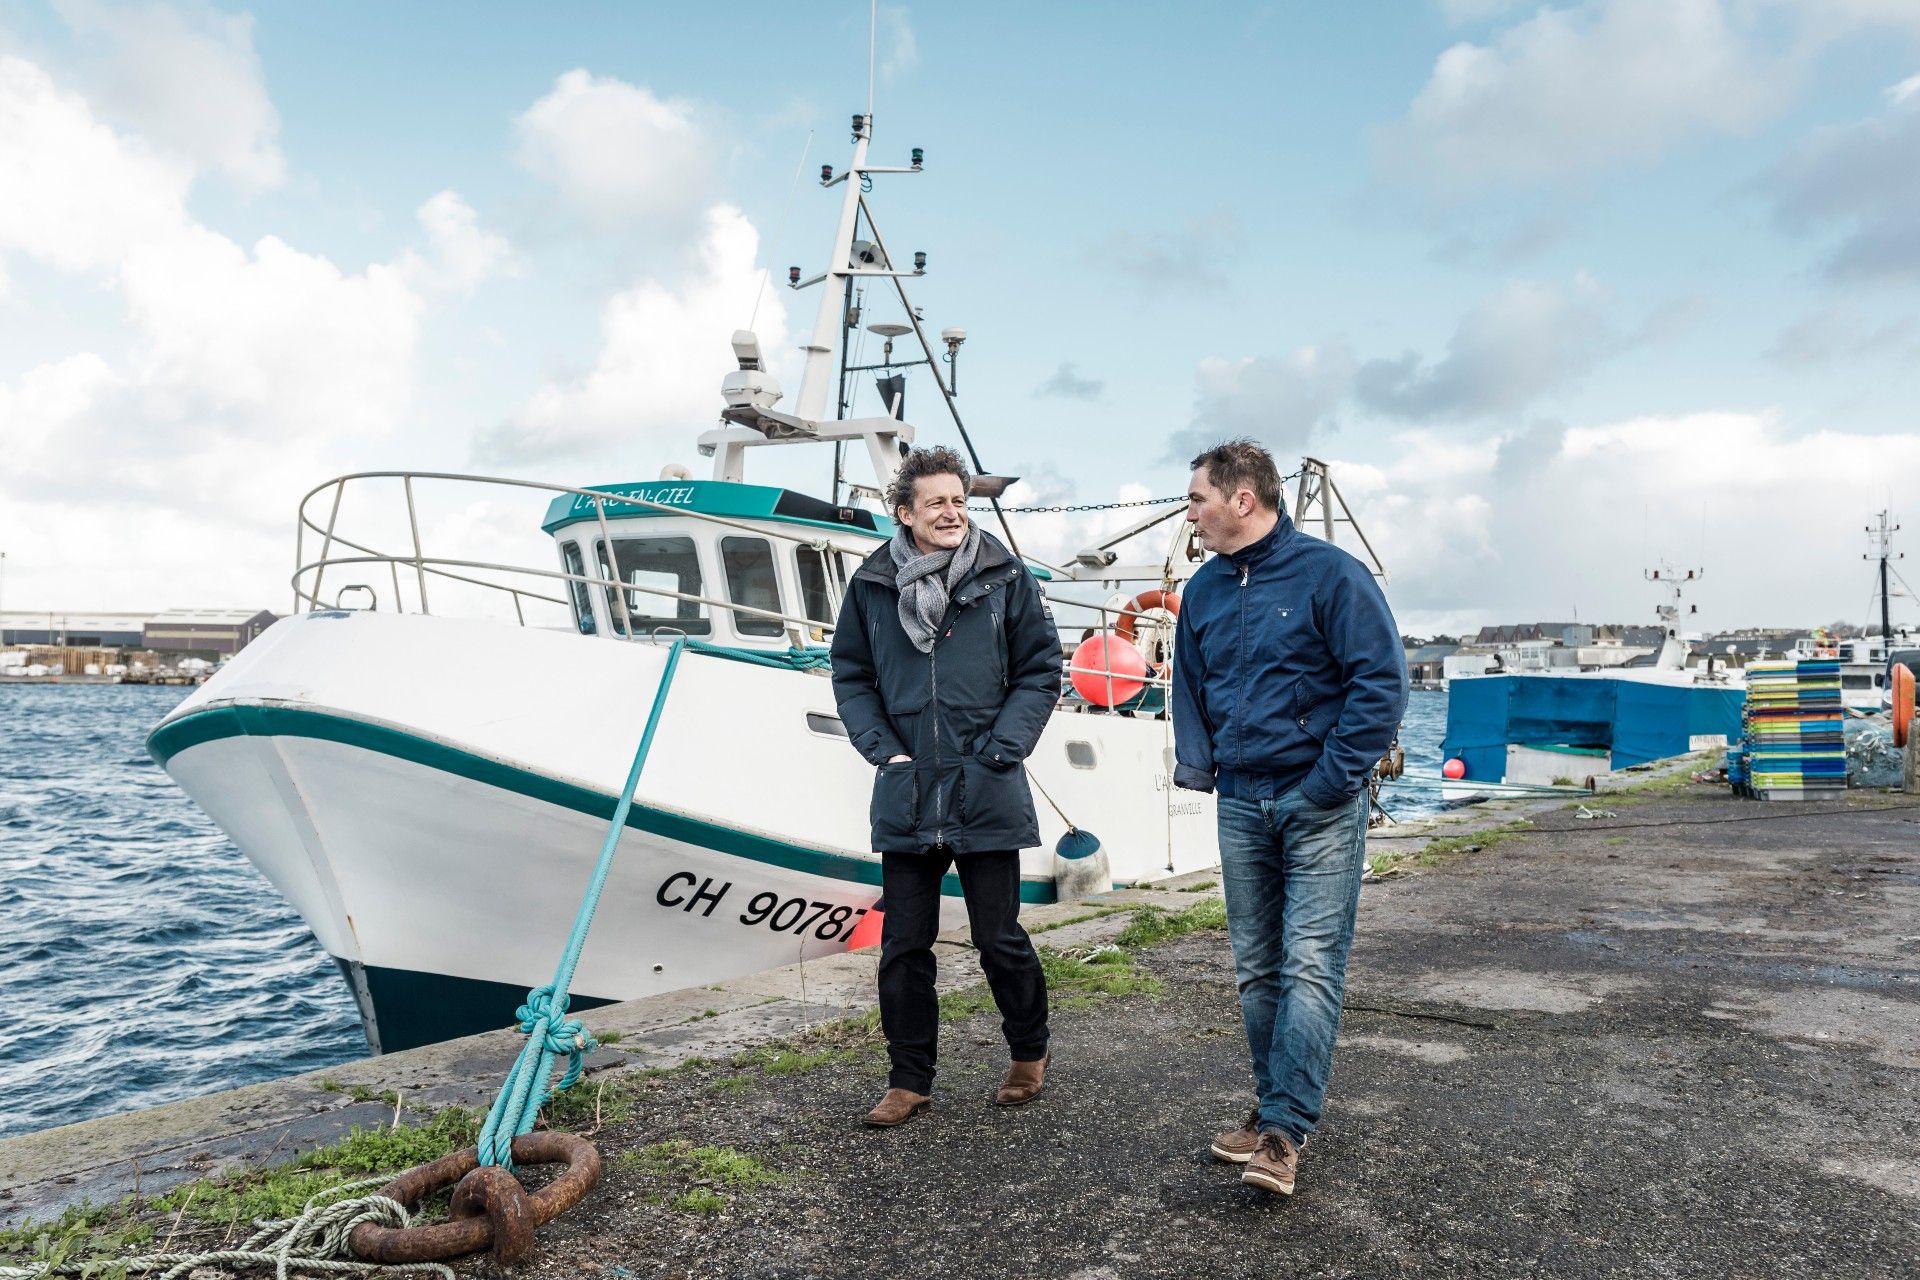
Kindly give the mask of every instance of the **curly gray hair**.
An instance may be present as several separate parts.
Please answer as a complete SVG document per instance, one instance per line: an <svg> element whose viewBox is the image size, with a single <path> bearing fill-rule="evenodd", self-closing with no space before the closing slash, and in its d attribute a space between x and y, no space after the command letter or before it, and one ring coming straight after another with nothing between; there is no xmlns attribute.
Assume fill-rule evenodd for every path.
<svg viewBox="0 0 1920 1280"><path fill-rule="evenodd" d="M964 492L970 485L972 474L959 454L945 445L914 449L904 457L887 490L886 499L888 512L897 520L899 508L913 509L916 482L921 478L942 474L950 474L958 477Z"/></svg>

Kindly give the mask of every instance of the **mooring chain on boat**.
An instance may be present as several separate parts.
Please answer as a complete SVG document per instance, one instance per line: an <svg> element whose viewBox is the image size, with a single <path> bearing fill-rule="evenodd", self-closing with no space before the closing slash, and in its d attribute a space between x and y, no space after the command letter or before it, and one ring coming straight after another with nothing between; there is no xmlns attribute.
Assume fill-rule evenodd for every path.
<svg viewBox="0 0 1920 1280"><path fill-rule="evenodd" d="M1174 497L1118 502L1052 506L1002 507L998 509L1005 514L1070 513L1168 505L1185 502L1186 495ZM992 510L992 504L973 503L969 507L976 510Z"/></svg>
<svg viewBox="0 0 1920 1280"><path fill-rule="evenodd" d="M1048 506L1010 507L1004 506L996 508L1002 514L1041 514L1076 513L1169 505L1187 502L1187 496L1183 494L1178 496L1140 500ZM1297 470L1279 479L1279 484L1283 486L1301 475L1303 471ZM992 503L971 503L970 507L977 510L996 510Z"/></svg>

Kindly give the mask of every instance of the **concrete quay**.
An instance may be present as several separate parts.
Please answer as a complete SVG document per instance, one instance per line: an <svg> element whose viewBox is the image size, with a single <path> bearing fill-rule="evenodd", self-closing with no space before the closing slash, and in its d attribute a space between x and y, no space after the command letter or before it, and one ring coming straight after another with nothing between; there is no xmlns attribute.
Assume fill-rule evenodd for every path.
<svg viewBox="0 0 1920 1280"><path fill-rule="evenodd" d="M883 1085L884 1060L870 1036L799 1070L776 1071L744 1051L864 1011L873 1000L870 953L588 1013L592 1026L626 1033L593 1064L633 1105L597 1131L607 1178L582 1206L545 1229L529 1276L1194 1276L1906 1276L1920 1269L1920 798L1882 792L1787 806L1745 802L1677 775L1649 790L1579 806L1535 801L1457 817L1425 865L1366 887L1330 1101L1291 1200L1264 1197L1206 1156L1206 1138L1241 1119L1251 1099L1228 952L1219 930L1195 932L1133 952L1139 990L1056 1001L1054 1066L1043 1098L1012 1112L986 1104L1005 1057L990 1009L947 1025L934 1111L898 1130L866 1131L857 1122ZM395 1112L305 1077L0 1142L0 1213L15 1218L126 1191L137 1159L143 1188L287 1156ZM403 1113L485 1100L519 1042L506 1031L324 1072L346 1090L397 1091ZM1046 932L1038 941L1080 956L1114 938L1131 916L1116 913ZM1207 896L1170 887L1108 895L1099 905L1189 907ZM691 1148L732 1153L759 1173L736 1181L677 1159ZM955 991L978 980L962 938L943 942L942 986ZM1036 926L1088 913L1076 903L1035 913ZM1525 812L1531 828L1471 835ZM485 1258L461 1263L462 1274L497 1275ZM1425 846L1418 839L1377 841L1375 852ZM649 1074L697 1056L713 1064Z"/></svg>

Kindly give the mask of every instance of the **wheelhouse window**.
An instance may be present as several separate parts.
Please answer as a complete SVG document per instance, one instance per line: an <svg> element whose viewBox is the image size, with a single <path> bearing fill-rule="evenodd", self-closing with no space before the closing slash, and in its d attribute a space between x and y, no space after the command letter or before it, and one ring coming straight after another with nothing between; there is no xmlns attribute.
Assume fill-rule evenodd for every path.
<svg viewBox="0 0 1920 1280"><path fill-rule="evenodd" d="M583 634L594 634L596 630L588 585L584 582L569 580L568 587L575 614L577 628ZM562 545L564 572L585 577L584 557L578 542L567 542Z"/></svg>
<svg viewBox="0 0 1920 1280"><path fill-rule="evenodd" d="M720 544L729 598L735 604L775 613L782 611L772 547L765 538L730 536L722 539ZM732 614L734 627L741 636L769 637L780 636L785 625L776 618L736 611Z"/></svg>
<svg viewBox="0 0 1920 1280"><path fill-rule="evenodd" d="M659 631L701 637L712 633L706 604L660 593L669 592L690 596L705 595L694 540L681 535L614 539L614 553L619 572L609 568L605 541L597 543L602 574L626 584L629 589L616 593L609 589L608 604L615 632L626 634L619 607L622 598L633 633L647 636Z"/></svg>
<svg viewBox="0 0 1920 1280"><path fill-rule="evenodd" d="M796 558L803 616L830 627L835 621L835 601L844 594L845 578L841 559L836 553L802 545L797 549Z"/></svg>

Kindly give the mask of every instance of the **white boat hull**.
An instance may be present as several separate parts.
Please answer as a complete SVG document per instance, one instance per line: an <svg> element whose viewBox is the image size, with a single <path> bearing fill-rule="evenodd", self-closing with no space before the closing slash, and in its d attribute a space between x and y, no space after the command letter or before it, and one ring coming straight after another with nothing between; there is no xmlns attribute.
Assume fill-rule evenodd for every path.
<svg viewBox="0 0 1920 1280"><path fill-rule="evenodd" d="M663 672L666 648L458 619L332 612L281 621L153 731L153 753L300 913L349 978L376 1052L507 1024L526 989L551 979ZM683 657L573 987L576 1007L689 987L843 950L856 923L879 899L879 860L866 846L871 771L840 734L825 675L690 653ZM1129 882L1217 864L1212 798L1167 789L1164 721L1059 713L1029 764L1041 787L1104 842L1115 881ZM1023 855L1023 901L1052 901L1052 844L1065 825L1042 803L1043 847ZM1093 769L1069 764L1067 742L1092 750ZM956 880L949 878L948 923L962 919Z"/></svg>

